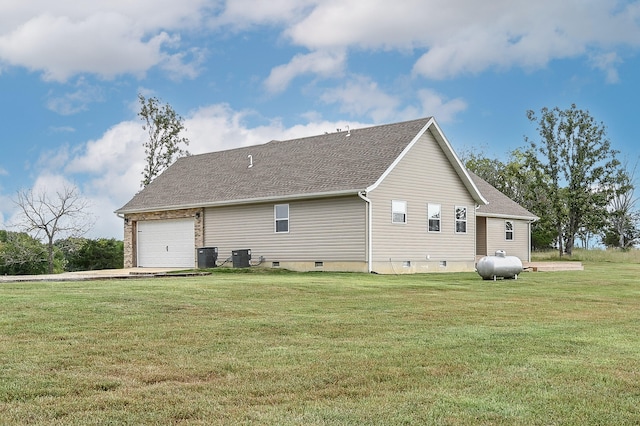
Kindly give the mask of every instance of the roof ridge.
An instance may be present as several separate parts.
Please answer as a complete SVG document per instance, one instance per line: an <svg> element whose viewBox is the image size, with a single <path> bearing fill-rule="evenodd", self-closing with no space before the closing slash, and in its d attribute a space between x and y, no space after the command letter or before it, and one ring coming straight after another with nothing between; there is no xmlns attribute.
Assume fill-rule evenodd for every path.
<svg viewBox="0 0 640 426"><path fill-rule="evenodd" d="M292 142L297 141L301 141L333 135L340 133L357 132L365 130L370 131L374 131L377 129L385 127L392 127L405 125L422 121L426 122L433 118L433 116L428 116L420 118L400 122L380 124L357 128L351 128L347 130L341 130L338 132L326 132L322 134L318 134L309 136L304 136L296 138L284 139L271 139L270 141L256 144L205 152L197 154L191 154L187 157L197 157L206 155L210 155L214 153L231 153L235 151L241 152L240 151L258 147L265 146L270 144ZM180 159L185 157L180 157Z"/></svg>
<svg viewBox="0 0 640 426"><path fill-rule="evenodd" d="M340 133L345 133L361 131L365 130L369 131L373 131L380 128L387 127L393 127L400 126L423 121L426 122L433 118L433 116L427 116L421 118L391 123L377 124L364 127L354 128L350 128L346 130L340 129L335 132L326 132L322 134L312 135L289 139L279 140L273 140L267 143L278 142L286 142L310 139L332 135Z"/></svg>

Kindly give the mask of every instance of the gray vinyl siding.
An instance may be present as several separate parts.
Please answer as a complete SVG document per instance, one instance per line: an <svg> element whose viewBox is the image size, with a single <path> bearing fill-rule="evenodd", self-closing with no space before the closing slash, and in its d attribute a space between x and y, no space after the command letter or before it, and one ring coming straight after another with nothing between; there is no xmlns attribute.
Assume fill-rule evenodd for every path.
<svg viewBox="0 0 640 426"><path fill-rule="evenodd" d="M329 198L324 199L219 207L205 208L205 246L219 247L219 262L229 257L234 249L251 249L254 263L261 255L266 262L345 261L366 261L366 206L363 200L355 195L351 197ZM289 204L289 233L276 233L274 227L274 204Z"/></svg>
<svg viewBox="0 0 640 426"><path fill-rule="evenodd" d="M372 200L373 248L373 262L379 262L394 260L425 261L475 261L475 202L430 131L427 131L388 175L380 185L367 195ZM441 232L428 232L427 203L441 204ZM391 204L392 200L407 201L407 224L391 224ZM463 206L467 208L467 233L461 234L455 232L455 206Z"/></svg>
<svg viewBox="0 0 640 426"><path fill-rule="evenodd" d="M504 250L508 256L515 256L519 258L523 261L528 261L529 245L529 226L527 221L510 219L496 218L487 218L487 254L492 255L498 250ZM514 225L514 240L506 240L505 235L505 220L511 220Z"/></svg>

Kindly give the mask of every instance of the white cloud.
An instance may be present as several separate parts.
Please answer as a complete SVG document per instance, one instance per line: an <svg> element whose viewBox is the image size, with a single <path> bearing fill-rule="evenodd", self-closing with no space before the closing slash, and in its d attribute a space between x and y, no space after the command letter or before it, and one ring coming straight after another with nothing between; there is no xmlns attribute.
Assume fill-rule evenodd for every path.
<svg viewBox="0 0 640 426"><path fill-rule="evenodd" d="M623 62L615 52L609 52L600 54L592 55L590 59L591 65L598 69L599 69L605 73L605 81L611 84L618 83L620 79L616 66Z"/></svg>
<svg viewBox="0 0 640 426"><path fill-rule="evenodd" d="M194 154L231 149L240 147L266 143L273 140L285 140L317 135L343 127L345 123L339 123L323 120L319 115L312 113L304 115L310 120L306 123L287 127L278 119L267 120L265 124L253 126L246 123L257 114L252 111L235 111L227 104L218 104L202 108L196 111L185 121L190 141L190 151ZM360 123L352 123L351 127L367 125Z"/></svg>
<svg viewBox="0 0 640 426"><path fill-rule="evenodd" d="M9 5L8 1L0 5L0 62L42 72L46 81L66 81L75 74L92 73L108 80L122 74L132 74L141 76L152 67L160 65L184 76L192 76L195 71L194 64L184 62L185 53L190 49L170 53L168 49L180 49L179 36L173 32L192 28L201 24L203 11L209 6L207 0L187 0L176 3L168 0L153 1L147 0L114 2L106 0L87 2L50 2L43 0L29 0Z"/></svg>
<svg viewBox="0 0 640 426"><path fill-rule="evenodd" d="M212 1L208 0L147 0L125 1L98 0L86 2L26 0L0 3L0 62L41 72L47 80L64 81L77 74L90 73L108 79L124 74L142 76L154 66L169 71L171 78L192 78L199 74L204 48L180 36L213 30L249 31L259 26L267 26L279 31L284 41L309 50L308 54L295 56L286 64L274 68L264 85L272 92L283 90L295 76L309 73L325 77L339 74L343 69L347 52L357 50L393 50L418 55L413 69L414 75L437 79L482 72L488 69L519 67L534 69L546 66L551 60L584 56L597 58L627 46L640 47L640 3L612 0L590 1L576 0L500 1L484 2L480 8L476 0L406 0L391 4L383 0L275 0L264 2L245 0ZM597 60L589 63L604 71L609 81L616 79L615 62L610 62L603 68Z"/></svg>
<svg viewBox="0 0 640 426"><path fill-rule="evenodd" d="M308 10L318 3L316 0L271 0L267 2L263 1L247 0L226 0L224 9L220 15L212 19L210 24L215 27L220 26L230 26L237 30L241 30L258 25L280 25L298 21L304 17Z"/></svg>
<svg viewBox="0 0 640 426"><path fill-rule="evenodd" d="M160 27L171 28L178 28L196 25L203 18L198 12L205 10L212 3L208 0L183 0L179 3L172 0L142 0L130 1L96 0L89 2L63 1L52 2L48 0L26 0L18 2L0 2L0 32L4 32L8 28L13 28L37 15L66 16L74 20L82 19L98 13L110 12L134 18L140 27L146 30L152 30Z"/></svg>
<svg viewBox="0 0 640 426"><path fill-rule="evenodd" d="M14 205L12 199L8 195L0 194L0 230L11 230L12 226L15 222L11 218L16 216L17 212Z"/></svg>
<svg viewBox="0 0 640 426"><path fill-rule="evenodd" d="M72 115L88 109L89 104L103 101L104 97L102 89L97 86L88 84L84 79L80 79L76 86L76 90L62 95L56 95L50 94L46 104L48 109L62 115Z"/></svg>
<svg viewBox="0 0 640 426"><path fill-rule="evenodd" d="M424 115L430 115L435 117L439 122L444 123L454 121L457 114L467 109L467 102L460 98L448 100L444 98L444 96L430 89L423 89L418 92L418 97L421 103L422 111Z"/></svg>
<svg viewBox="0 0 640 426"><path fill-rule="evenodd" d="M113 126L104 133L100 139L88 141L70 157L64 166L64 172L69 175L82 174L90 176L90 187L105 195L120 200L135 193L139 189L144 163L144 150L142 145L146 136L139 122L131 121L126 121Z"/></svg>
<svg viewBox="0 0 640 426"><path fill-rule="evenodd" d="M171 79L175 81L179 81L185 78L190 79L196 78L202 70L202 65L205 61L206 51L203 49L193 47L187 51L165 56L160 66L166 71Z"/></svg>
<svg viewBox="0 0 640 426"><path fill-rule="evenodd" d="M112 78L121 73L141 74L154 65L160 62L162 45L170 39L164 31L156 35L146 42L141 40L144 34L136 30L129 18L119 15L106 13L94 15L80 21L73 21L67 17L58 17L43 15L35 17L0 39L0 55L11 64L24 66L32 70L43 70L45 80L58 81L65 81L75 73L95 73L104 78Z"/></svg>
<svg viewBox="0 0 640 426"><path fill-rule="evenodd" d="M431 89L421 89L414 96L416 101L400 111L401 98L380 88L376 82L364 76L357 76L341 86L327 91L320 97L324 102L339 104L340 111L355 116L370 116L375 123L398 121L428 116L435 116L439 122L450 122L454 120L456 115L467 108L467 104L463 99L459 98L449 100L442 95Z"/></svg>
<svg viewBox="0 0 640 426"><path fill-rule="evenodd" d="M414 47L415 43L434 31L433 27L440 25L430 19L434 2L419 0L405 0L391 4L384 0L370 0L366 2L357 0L328 0L317 2L315 8L302 19L290 26L285 33L294 43L312 49L322 49L348 46L353 47L378 49L393 48L405 49Z"/></svg>
<svg viewBox="0 0 640 426"><path fill-rule="evenodd" d="M63 190L66 187L72 187L76 185L62 174L47 171L40 174L34 182L31 188L34 194L47 193L52 193Z"/></svg>
<svg viewBox="0 0 640 426"><path fill-rule="evenodd" d="M289 63L273 68L269 76L265 82L265 86L269 92L280 92L286 89L292 80L297 77L304 74L316 74L324 77L337 76L342 73L345 63L346 55L344 51L340 50L338 51L318 51L307 54L301 54L294 56Z"/></svg>
<svg viewBox="0 0 640 426"><path fill-rule="evenodd" d="M284 33L293 43L312 50L335 49L394 50L414 52L420 56L414 67L414 74L435 79L449 78L464 74L475 74L492 68L505 69L512 67L531 69L543 67L554 59L571 58L594 53L608 52L613 48L623 46L640 47L640 2L623 3L613 0L586 2L579 0L502 1L484 2L480 8L476 0L408 0L394 3L392 7L385 0L327 0L317 2L312 11L285 29ZM604 70L611 77L611 66Z"/></svg>
<svg viewBox="0 0 640 426"><path fill-rule="evenodd" d="M321 96L321 100L327 103L338 103L340 106L340 111L356 116L370 116L374 122L378 123L386 121L395 116L397 108L400 102L398 98L387 94L378 87L377 83L366 77L359 76L352 79L342 86L327 91Z"/></svg>
<svg viewBox="0 0 640 426"><path fill-rule="evenodd" d="M35 165L35 170L41 170L41 173L51 173L64 167L69 160L70 156L70 148L67 143L56 149L52 149L41 152L39 157Z"/></svg>

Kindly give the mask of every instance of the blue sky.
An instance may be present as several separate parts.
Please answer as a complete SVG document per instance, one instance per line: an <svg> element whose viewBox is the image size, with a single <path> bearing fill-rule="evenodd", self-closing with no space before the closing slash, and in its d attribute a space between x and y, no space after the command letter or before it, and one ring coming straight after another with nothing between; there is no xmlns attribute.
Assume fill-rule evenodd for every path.
<svg viewBox="0 0 640 426"><path fill-rule="evenodd" d="M0 165L0 229L14 224L16 211L11 201L19 189L52 190L73 183L90 202L97 222L89 237L122 237L122 222L113 212L140 190L144 134L137 115L137 93L160 98L184 117L192 154L318 134L346 127L355 128L434 115L456 151L474 148L499 157L511 149L525 146L524 135L536 137L535 125L526 120L526 110L575 104L606 124L609 137L620 158L634 164L640 156L640 142L637 127L640 90L640 1L601 0L477 1L471 0L269 0L198 0L74 1L24 0L20 2L0 2L0 115L2 123Z"/></svg>

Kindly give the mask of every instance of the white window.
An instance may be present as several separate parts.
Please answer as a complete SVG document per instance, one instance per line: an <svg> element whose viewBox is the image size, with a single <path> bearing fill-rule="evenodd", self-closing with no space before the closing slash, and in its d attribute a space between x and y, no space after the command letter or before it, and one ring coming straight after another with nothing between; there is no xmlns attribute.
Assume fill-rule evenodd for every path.
<svg viewBox="0 0 640 426"><path fill-rule="evenodd" d="M505 220L505 240L506 240L510 241L514 239L514 223L511 221L507 220L506 222Z"/></svg>
<svg viewBox="0 0 640 426"><path fill-rule="evenodd" d="M280 204L274 206L275 224L275 233L289 233L289 204Z"/></svg>
<svg viewBox="0 0 640 426"><path fill-rule="evenodd" d="M428 203L428 232L441 232L441 204L434 204Z"/></svg>
<svg viewBox="0 0 640 426"><path fill-rule="evenodd" d="M467 233L467 207L455 206L455 233Z"/></svg>
<svg viewBox="0 0 640 426"><path fill-rule="evenodd" d="M407 205L406 201L397 201L393 200L392 203L392 223L404 224L407 223Z"/></svg>

